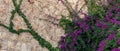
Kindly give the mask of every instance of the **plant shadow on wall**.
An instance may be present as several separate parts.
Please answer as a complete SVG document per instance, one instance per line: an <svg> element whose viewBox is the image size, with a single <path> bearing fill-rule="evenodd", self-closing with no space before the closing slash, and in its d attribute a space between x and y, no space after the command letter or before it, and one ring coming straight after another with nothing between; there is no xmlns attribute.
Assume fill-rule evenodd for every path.
<svg viewBox="0 0 120 51"><path fill-rule="evenodd" d="M85 15L85 18L81 19L80 18L77 14L79 13L72 9L72 8L68 2L67 0L60 0L66 7L68 10L70 14L71 15L67 16L62 15L62 17L60 21L60 26L64 28L65 30L65 35L60 37L62 38L61 39L59 43L60 51L120 51L120 37L119 39L120 35L120 27L119 29L120 25L120 0L113 0L115 1L108 0L109 4L108 2L109 5L105 6L96 2L96 0L85 0L86 4L88 8L88 14L81 12L79 12Z"/></svg>
<svg viewBox="0 0 120 51"><path fill-rule="evenodd" d="M0 43L0 48L1 50L2 46Z"/></svg>

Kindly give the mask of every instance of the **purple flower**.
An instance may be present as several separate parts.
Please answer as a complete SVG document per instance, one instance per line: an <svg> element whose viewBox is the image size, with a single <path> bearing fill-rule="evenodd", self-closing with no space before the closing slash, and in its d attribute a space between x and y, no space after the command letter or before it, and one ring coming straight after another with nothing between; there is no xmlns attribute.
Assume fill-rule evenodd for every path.
<svg viewBox="0 0 120 51"><path fill-rule="evenodd" d="M91 16L85 15L85 18L83 19L86 23L87 22L93 17Z"/></svg>
<svg viewBox="0 0 120 51"><path fill-rule="evenodd" d="M106 29L108 28L107 24L106 24L103 22L97 22L97 24L96 24L98 28L104 27L102 28Z"/></svg>
<svg viewBox="0 0 120 51"><path fill-rule="evenodd" d="M114 13L109 12L107 16L111 17L113 14Z"/></svg>
<svg viewBox="0 0 120 51"><path fill-rule="evenodd" d="M86 25L83 27L84 31L86 31L90 28L88 27L90 26Z"/></svg>
<svg viewBox="0 0 120 51"><path fill-rule="evenodd" d="M76 35L73 33L72 33L69 35L73 38L75 38Z"/></svg>
<svg viewBox="0 0 120 51"><path fill-rule="evenodd" d="M61 39L59 43L61 44L65 43L65 37L63 36L61 36Z"/></svg>
<svg viewBox="0 0 120 51"><path fill-rule="evenodd" d="M118 48L114 48L110 51L120 51L120 49Z"/></svg>
<svg viewBox="0 0 120 51"><path fill-rule="evenodd" d="M99 47L97 51L103 51L105 49L101 47L100 48Z"/></svg>
<svg viewBox="0 0 120 51"><path fill-rule="evenodd" d="M110 19L111 21L110 16L107 15L105 18L105 20L110 21Z"/></svg>
<svg viewBox="0 0 120 51"><path fill-rule="evenodd" d="M105 47L106 43L105 42L107 41L103 40L102 40L99 45L99 47Z"/></svg>
<svg viewBox="0 0 120 51"><path fill-rule="evenodd" d="M77 30L74 32L76 36L80 35L82 32L82 30Z"/></svg>
<svg viewBox="0 0 120 51"><path fill-rule="evenodd" d="M111 19L109 21L114 24L120 25L120 21L119 21L115 18Z"/></svg>
<svg viewBox="0 0 120 51"><path fill-rule="evenodd" d="M103 28L106 29L109 27L107 25L103 25Z"/></svg>
<svg viewBox="0 0 120 51"><path fill-rule="evenodd" d="M85 31L87 31L89 29L89 25L85 22L77 22L78 26Z"/></svg>
<svg viewBox="0 0 120 51"><path fill-rule="evenodd" d="M118 8L116 9L115 10L115 11L120 12L120 9Z"/></svg>
<svg viewBox="0 0 120 51"><path fill-rule="evenodd" d="M66 46L66 44L61 44L60 47L62 49L64 49Z"/></svg>
<svg viewBox="0 0 120 51"><path fill-rule="evenodd" d="M112 19L111 21L112 23L120 25L120 21L117 21L117 19Z"/></svg>
<svg viewBox="0 0 120 51"><path fill-rule="evenodd" d="M105 46L106 46L106 40L102 40L99 45L98 51L103 51Z"/></svg>
<svg viewBox="0 0 120 51"><path fill-rule="evenodd" d="M99 22L95 25L97 25L97 27L101 28L102 27L102 23Z"/></svg>
<svg viewBox="0 0 120 51"><path fill-rule="evenodd" d="M109 35L107 39L110 40L114 39L116 36L116 34L112 34L110 35Z"/></svg>
<svg viewBox="0 0 120 51"><path fill-rule="evenodd" d="M60 46L61 49L65 49L67 44L66 42L62 42L61 41Z"/></svg>
<svg viewBox="0 0 120 51"><path fill-rule="evenodd" d="M109 10L105 18L107 21L110 21L112 16L113 16L113 13L110 11Z"/></svg>
<svg viewBox="0 0 120 51"><path fill-rule="evenodd" d="M83 22L77 22L78 26L80 27L84 27L85 23Z"/></svg>

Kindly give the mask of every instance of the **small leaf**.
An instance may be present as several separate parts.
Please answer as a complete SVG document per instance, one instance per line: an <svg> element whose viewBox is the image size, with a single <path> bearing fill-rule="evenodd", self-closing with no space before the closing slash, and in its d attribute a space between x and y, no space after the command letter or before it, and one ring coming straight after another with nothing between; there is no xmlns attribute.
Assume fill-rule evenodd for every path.
<svg viewBox="0 0 120 51"><path fill-rule="evenodd" d="M116 34L117 38L120 38L120 32L119 32Z"/></svg>

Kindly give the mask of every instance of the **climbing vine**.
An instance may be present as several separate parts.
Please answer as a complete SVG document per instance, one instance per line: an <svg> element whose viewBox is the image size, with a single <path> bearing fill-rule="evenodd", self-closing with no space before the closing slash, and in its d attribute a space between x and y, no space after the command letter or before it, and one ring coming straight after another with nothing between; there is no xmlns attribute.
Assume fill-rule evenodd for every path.
<svg viewBox="0 0 120 51"><path fill-rule="evenodd" d="M30 22L29 22L24 14L24 12L23 14L20 8L21 5L23 0L19 0L19 2L18 4L16 0L12 0L13 4L15 8L16 9L12 10L11 14L12 14L9 21L10 22L9 26L3 25L5 24L0 24L0 26L1 26L7 29L11 32L19 35L21 33L25 32L30 33L33 37L33 38L39 42L39 45L43 46L41 47L45 47L50 51L59 51L59 48L56 47L55 49L49 42L44 39L39 35L38 34L36 31L34 31L32 27ZM23 19L26 24L28 29L22 29L16 30L12 27L14 27L14 25L12 21L13 20L15 16L14 17L15 14L16 13L20 16L22 17L20 18L24 18Z"/></svg>

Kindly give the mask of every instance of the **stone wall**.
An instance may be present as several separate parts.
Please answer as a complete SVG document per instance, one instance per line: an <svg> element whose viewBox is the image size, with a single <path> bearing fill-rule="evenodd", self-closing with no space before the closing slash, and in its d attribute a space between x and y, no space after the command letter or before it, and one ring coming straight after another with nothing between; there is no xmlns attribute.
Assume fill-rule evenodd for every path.
<svg viewBox="0 0 120 51"><path fill-rule="evenodd" d="M60 39L60 35L61 37L64 33L64 31L58 24L61 17L61 15L66 15L67 17L68 13L68 12L66 8L61 2L62 1L56 0L23 0L21 8L22 12L26 15L28 20L29 20L32 25L33 29L38 32L40 36L50 42L54 47L58 46L58 42ZM0 27L0 51L49 51L45 48L41 47L37 41L28 33L22 33L19 35L9 32L10 31L2 27ZM12 1L13 0L0 0L0 23L2 23L8 26L9 25L9 21L11 14L11 12L14 8ZM18 30L18 29L22 28L23 29L27 29L27 27L24 22L22 18L17 14L15 14L15 17L13 21L15 26L14 25L14 29ZM79 11L79 10L82 6L83 5L85 4L84 0L69 0L69 1L73 8L74 9L77 11ZM87 8L86 6L82 9L86 12L87 12Z"/></svg>

